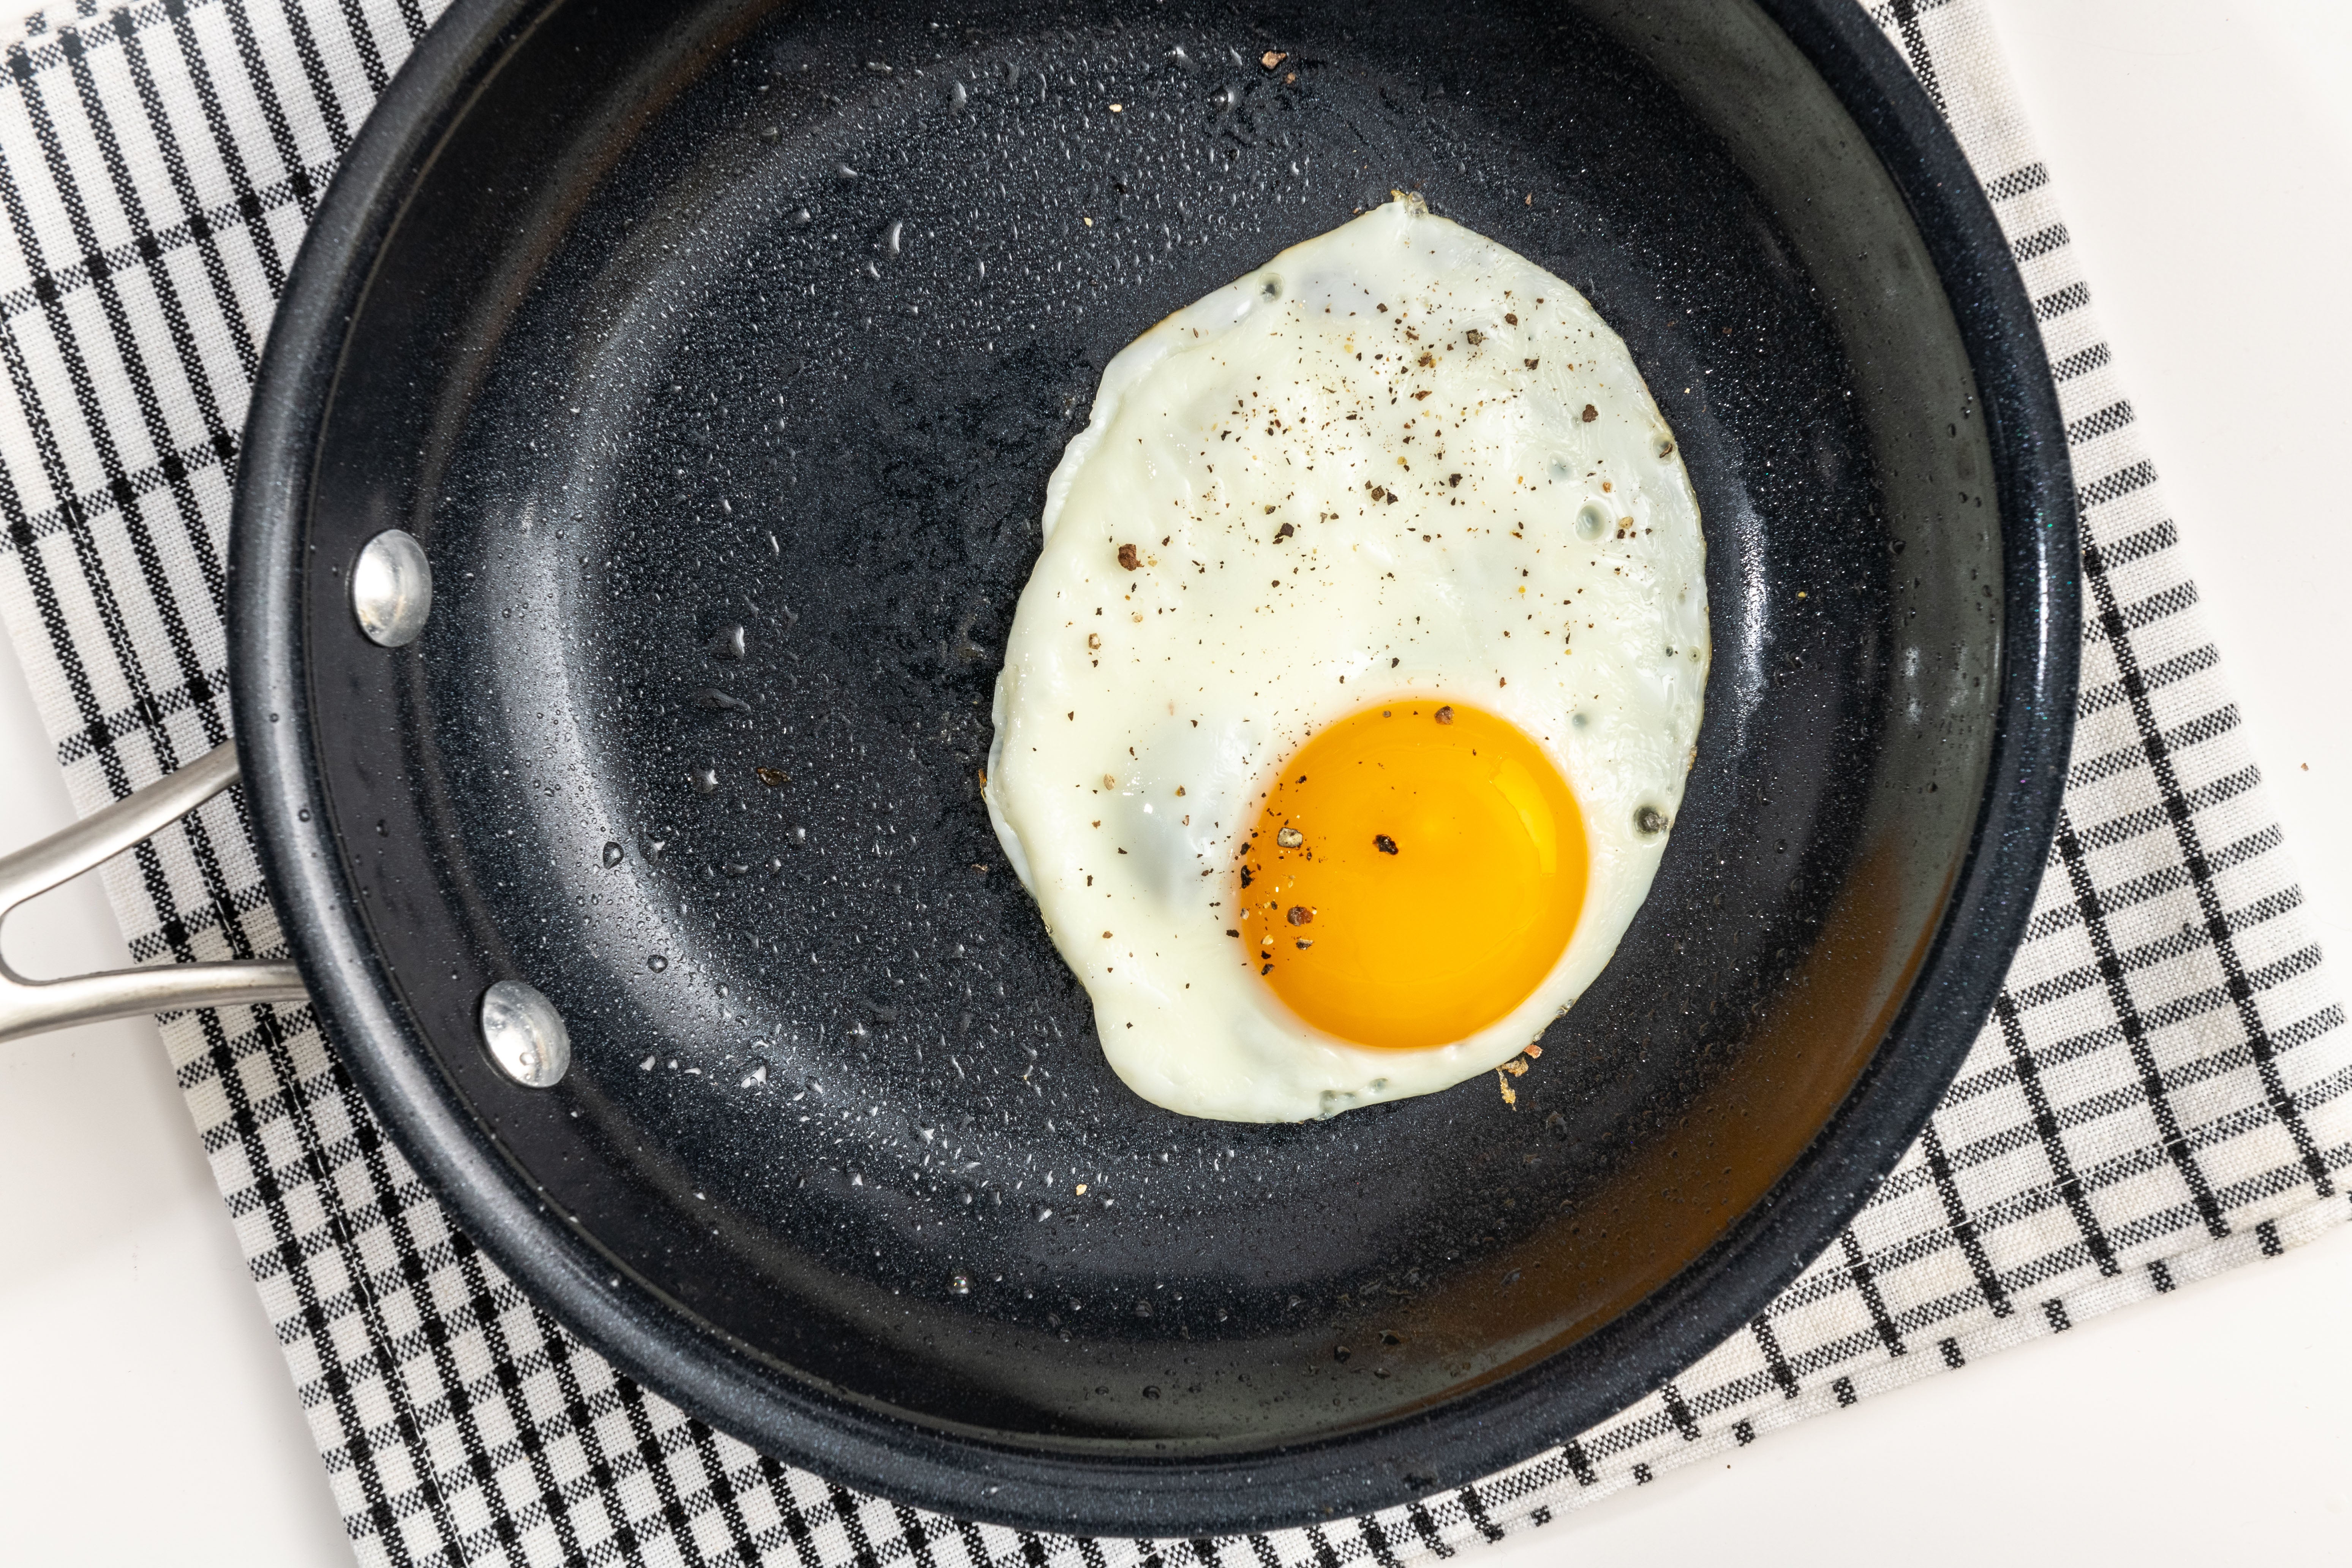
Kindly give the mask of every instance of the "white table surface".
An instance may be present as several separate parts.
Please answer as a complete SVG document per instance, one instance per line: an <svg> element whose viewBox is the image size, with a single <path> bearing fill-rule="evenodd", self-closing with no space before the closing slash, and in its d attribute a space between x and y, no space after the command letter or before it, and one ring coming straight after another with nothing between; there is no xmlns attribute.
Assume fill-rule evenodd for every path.
<svg viewBox="0 0 2352 1568"><path fill-rule="evenodd" d="M2244 715L2341 987L2352 980L2352 711L2346 648L2352 521L2341 479L2352 334L2352 8L2336 0L1991 0L2123 373L2146 425ZM1685 1469L1478 1557L1483 1568L1738 1560L1828 1568L1897 1558L1909 1568L1987 1562L2352 1561L2351 1239L2340 1236L1773 1436L1730 1459ZM152 1026L140 1020L0 1047L0 1563L337 1565L350 1557L310 1437ZM66 822L68 805L12 653L0 647L0 847ZM122 962L122 944L94 884L51 894L7 927L9 962L36 975Z"/></svg>

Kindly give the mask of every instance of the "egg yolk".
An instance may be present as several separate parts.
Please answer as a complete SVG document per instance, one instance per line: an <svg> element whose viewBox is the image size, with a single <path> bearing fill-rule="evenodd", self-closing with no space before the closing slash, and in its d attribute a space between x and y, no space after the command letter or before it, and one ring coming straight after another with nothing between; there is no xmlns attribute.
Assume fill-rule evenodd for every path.
<svg viewBox="0 0 2352 1568"><path fill-rule="evenodd" d="M1400 1051L1460 1042L1518 1007L1555 966L1574 931L1585 894L1589 862L1580 811L1563 776L1534 742L1505 720L1458 702L1421 701L1370 708L1326 727L1296 752L1268 792L1244 854L1239 897L1246 959L1292 1012L1317 1029L1359 1046Z"/></svg>

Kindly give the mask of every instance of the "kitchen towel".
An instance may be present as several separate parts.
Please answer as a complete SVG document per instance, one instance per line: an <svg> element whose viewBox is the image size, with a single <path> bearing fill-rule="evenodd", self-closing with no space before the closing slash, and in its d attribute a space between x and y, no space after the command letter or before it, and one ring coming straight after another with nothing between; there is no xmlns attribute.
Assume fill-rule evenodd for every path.
<svg viewBox="0 0 2352 1568"><path fill-rule="evenodd" d="M2090 297L1979 0L1898 0L1869 8L1957 132L2006 230L2034 299L2063 400L2086 531L2080 723L2062 824L2027 935L1993 1015L1929 1127L1853 1224L1754 1322L1640 1405L1507 1473L1379 1515L1258 1537L1193 1542L1065 1540L966 1523L850 1491L713 1431L616 1373L499 1273L407 1168L301 1008L173 1016L162 1029L361 1560L367 1564L738 1563L1275 1567L1402 1563L1499 1538L1764 1432L2312 1238L2347 1215L2352 1035L2330 993L2151 468L2088 304ZM239 429L277 293L338 157L442 0L79 0L0 42L0 606L81 810L121 797L228 736L223 565ZM226 795L105 871L108 893L138 959L163 963L283 952L238 798Z"/></svg>

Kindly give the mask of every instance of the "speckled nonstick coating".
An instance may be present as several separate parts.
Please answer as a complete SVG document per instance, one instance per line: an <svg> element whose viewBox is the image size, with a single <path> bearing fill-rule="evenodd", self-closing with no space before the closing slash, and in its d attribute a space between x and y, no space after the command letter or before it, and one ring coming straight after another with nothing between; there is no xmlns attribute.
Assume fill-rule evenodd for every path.
<svg viewBox="0 0 2352 1568"><path fill-rule="evenodd" d="M386 94L319 213L270 344L247 437L234 543L236 719L271 879L331 1037L404 1150L505 1267L623 1369L723 1427L846 1483L968 1515L1072 1531L1207 1535L1396 1503L1537 1452L1645 1391L1743 1322L1831 1237L1911 1140L1986 1012L2027 909L2056 807L2075 679L2074 520L2058 414L2027 300L1963 159L1906 69L1850 0L1433 5L964 5L947 17L884 5L458 1ZM1656 887L1614 960L1505 1105L1494 1079L1303 1126L1234 1126L1178 1118L1125 1091L1100 1059L1087 1004L993 842L977 792L993 680L1051 470L1110 355L1152 321L1400 187L1571 280L1625 337L1678 436L1706 513L1715 653L1696 771ZM438 588L423 640L389 653L355 632L344 579L362 542L394 524L425 542ZM552 1091L516 1088L483 1055L473 1013L498 978L529 980L568 1016L576 1065Z"/></svg>

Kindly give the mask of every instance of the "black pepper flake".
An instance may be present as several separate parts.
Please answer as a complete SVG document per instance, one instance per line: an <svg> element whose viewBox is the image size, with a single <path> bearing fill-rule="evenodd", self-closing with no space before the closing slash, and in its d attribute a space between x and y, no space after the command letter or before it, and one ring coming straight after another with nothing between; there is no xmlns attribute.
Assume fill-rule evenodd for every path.
<svg viewBox="0 0 2352 1568"><path fill-rule="evenodd" d="M1454 721L1454 709L1450 705L1440 707L1434 713L1435 721L1442 725L1451 725Z"/></svg>
<svg viewBox="0 0 2352 1568"><path fill-rule="evenodd" d="M1275 536L1276 541L1286 540L1296 533L1295 524L1286 521L1279 528Z"/></svg>
<svg viewBox="0 0 2352 1568"><path fill-rule="evenodd" d="M1518 320L1516 313L1507 312L1504 318L1507 324L1517 325Z"/></svg>
<svg viewBox="0 0 2352 1568"><path fill-rule="evenodd" d="M1524 360L1525 368L1532 371L1538 368L1539 363L1539 358L1528 358Z"/></svg>
<svg viewBox="0 0 2352 1568"><path fill-rule="evenodd" d="M1377 850L1381 853L1391 856L1399 855L1399 847L1392 837L1383 834L1375 835L1373 842Z"/></svg>
<svg viewBox="0 0 2352 1568"><path fill-rule="evenodd" d="M1583 422L1589 423L1596 421L1600 416L1596 406L1588 403L1583 408L1581 417Z"/></svg>
<svg viewBox="0 0 2352 1568"><path fill-rule="evenodd" d="M1227 929L1224 933L1230 938L1238 938L1240 934L1237 930L1231 929Z"/></svg>
<svg viewBox="0 0 2352 1568"><path fill-rule="evenodd" d="M1472 346L1476 346L1484 342L1484 333L1477 329L1470 329L1465 332L1465 342Z"/></svg>
<svg viewBox="0 0 2352 1568"><path fill-rule="evenodd" d="M1309 923L1313 921L1313 912L1305 905L1294 905L1289 908L1286 917L1288 923L1295 926Z"/></svg>
<svg viewBox="0 0 2352 1568"><path fill-rule="evenodd" d="M1119 565L1129 571L1138 570L1142 563L1137 547L1131 542L1119 546L1117 557Z"/></svg>
<svg viewBox="0 0 2352 1568"><path fill-rule="evenodd" d="M1447 482L1450 488L1457 488L1462 481L1464 476L1458 472L1447 475Z"/></svg>
<svg viewBox="0 0 2352 1568"><path fill-rule="evenodd" d="M789 782L788 775L777 769L766 766L756 766L753 771L760 783L770 787L778 787Z"/></svg>
<svg viewBox="0 0 2352 1568"><path fill-rule="evenodd" d="M1300 951L1305 951L1312 948L1313 942L1311 939L1298 939L1295 944L1296 948Z"/></svg>

